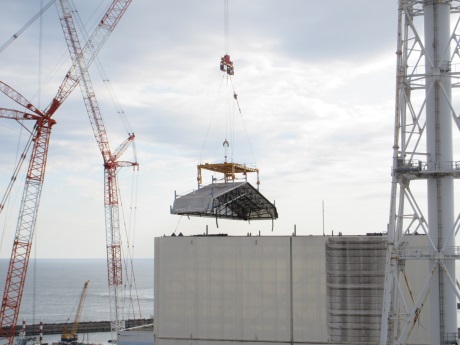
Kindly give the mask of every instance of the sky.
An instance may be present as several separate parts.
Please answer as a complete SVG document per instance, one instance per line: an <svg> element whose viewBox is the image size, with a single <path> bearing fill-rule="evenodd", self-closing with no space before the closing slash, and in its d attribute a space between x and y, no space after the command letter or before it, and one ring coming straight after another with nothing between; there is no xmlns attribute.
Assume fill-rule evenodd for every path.
<svg viewBox="0 0 460 345"><path fill-rule="evenodd" d="M98 56L132 129L124 128L96 67L92 66L90 72L113 151L132 131L136 134L135 149L140 168L137 173L126 167L119 172L122 207L122 233L127 235L123 245L139 258L154 257L153 238L174 233L190 235L206 232L234 235L258 234L270 236L292 235L295 226L297 235L345 234L354 235L386 231L389 213L394 116L397 14L397 3L393 1L337 0L330 2L295 0L229 0L229 53L235 65L235 74L231 84L238 96L241 114L233 108L228 126L222 95L228 87L219 68L220 57L226 53L224 25L224 0L166 1L134 0ZM58 122L53 128L32 253L35 258L105 258L105 242L102 159L92 133L80 91L77 87L53 117ZM260 171L260 192L276 205L280 217L274 221L230 221L170 215L175 193L183 194L196 189L196 165L200 162L223 162L222 142L230 135L231 155L236 163L256 164ZM71 63L54 5L0 54L1 80L18 91L39 108L44 110L55 94ZM2 149L0 164L0 190L3 195L28 135L16 121L0 118L0 142ZM0 46L40 10L40 2L15 1L4 5L0 14ZM0 258L10 257L24 180L24 171L18 179L8 204L0 215ZM90 33L101 18L109 1L76 1L79 15ZM0 94L1 107L21 109L4 95ZM134 154L131 148L123 155L123 160L134 161Z"/></svg>

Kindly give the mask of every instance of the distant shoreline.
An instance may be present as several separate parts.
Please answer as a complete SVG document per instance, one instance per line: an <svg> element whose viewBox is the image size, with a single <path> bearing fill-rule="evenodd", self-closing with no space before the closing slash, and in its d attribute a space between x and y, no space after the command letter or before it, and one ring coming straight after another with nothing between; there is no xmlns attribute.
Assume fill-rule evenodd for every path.
<svg viewBox="0 0 460 345"><path fill-rule="evenodd" d="M80 322L77 333L80 334L86 333L103 332L110 332L110 321L92 321L88 322ZM43 323L43 335L56 334L61 334L64 326L71 330L73 323ZM153 323L153 319L152 318L148 319L125 320L126 328L129 328ZM39 324L35 324L31 325L26 325L26 335L39 335ZM22 325L18 325L16 329L16 335L18 335L22 328Z"/></svg>

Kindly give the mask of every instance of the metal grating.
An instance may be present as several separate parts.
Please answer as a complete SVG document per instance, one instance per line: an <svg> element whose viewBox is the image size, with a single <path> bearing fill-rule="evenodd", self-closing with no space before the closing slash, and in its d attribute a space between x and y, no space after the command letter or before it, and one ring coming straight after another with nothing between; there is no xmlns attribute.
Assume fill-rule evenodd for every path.
<svg viewBox="0 0 460 345"><path fill-rule="evenodd" d="M239 182L237 183L219 183L211 184L185 195L176 197L173 205L171 209L172 214L192 216L246 220L269 219L277 219L278 215L276 207L270 202L256 189L249 182Z"/></svg>

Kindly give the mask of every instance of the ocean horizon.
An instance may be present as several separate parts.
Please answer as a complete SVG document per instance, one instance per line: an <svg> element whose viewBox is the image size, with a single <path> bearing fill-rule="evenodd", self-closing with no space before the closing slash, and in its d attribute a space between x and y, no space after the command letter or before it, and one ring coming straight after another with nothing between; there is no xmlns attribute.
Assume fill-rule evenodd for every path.
<svg viewBox="0 0 460 345"><path fill-rule="evenodd" d="M73 322L76 314L81 295L85 282L89 280L86 298L80 321L110 321L110 308L106 259L30 259L18 320L19 325L24 319L28 325L37 324L41 321L45 323L52 323ZM123 276L125 295L124 311L125 319L153 318L153 259L134 259L132 264L123 262ZM1 288L3 294L9 259L0 259L0 281L4 283ZM133 265L134 275L130 272Z"/></svg>

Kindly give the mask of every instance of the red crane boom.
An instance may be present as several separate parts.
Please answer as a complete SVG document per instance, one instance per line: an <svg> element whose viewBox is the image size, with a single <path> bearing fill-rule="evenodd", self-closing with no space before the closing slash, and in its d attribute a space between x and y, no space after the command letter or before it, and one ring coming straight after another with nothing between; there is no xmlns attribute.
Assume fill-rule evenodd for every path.
<svg viewBox="0 0 460 345"><path fill-rule="evenodd" d="M113 154L111 151L105 127L92 84L88 70L82 67L87 66L86 56L80 53L81 49L77 31L74 24L70 8L67 0L57 0L56 5L60 20L69 51L80 78L80 87L94 135L104 161L104 198L106 242L109 292L110 297L111 327L112 342L117 332L125 328L123 309L123 287L121 241L119 221L119 208L117 174L117 168L123 166L132 166L137 167L138 163L124 162L117 162L118 158L123 154L135 137L132 133Z"/></svg>
<svg viewBox="0 0 460 345"><path fill-rule="evenodd" d="M35 136L19 213L18 221L6 279L0 314L0 344L13 345L14 337L22 296L39 205L45 173L51 130L55 122L52 116L79 82L77 69L87 69L116 25L131 1L114 0L96 29L81 52L86 58L87 63L84 67L73 64L60 87L56 96L44 112L39 111L35 106L19 93L4 83L0 83L0 91L22 106L39 115L34 129Z"/></svg>

